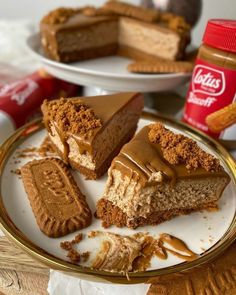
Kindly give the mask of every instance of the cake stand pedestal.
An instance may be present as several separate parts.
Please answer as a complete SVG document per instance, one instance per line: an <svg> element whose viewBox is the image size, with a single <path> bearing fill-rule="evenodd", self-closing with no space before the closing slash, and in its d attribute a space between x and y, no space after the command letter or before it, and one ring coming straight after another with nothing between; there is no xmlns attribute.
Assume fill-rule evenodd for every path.
<svg viewBox="0 0 236 295"><path fill-rule="evenodd" d="M35 57L44 67L50 74L63 80L68 81L83 86L95 87L95 89L100 88L99 93L122 92L141 92L145 93L170 90L184 84L191 79L191 73L181 73L159 74L136 74L128 72L127 67L132 60L118 56L112 56L83 61L74 63L66 64L49 59L43 54L40 42L40 34L32 34L27 40L28 49L33 53ZM86 90L88 94L90 90Z"/></svg>
<svg viewBox="0 0 236 295"><path fill-rule="evenodd" d="M128 72L127 67L132 61L129 59L118 56L112 56L83 61L74 63L66 64L49 59L43 54L40 42L40 35L38 34L32 34L27 40L28 49L33 53L35 57L49 73L56 77L69 82L84 86L83 93L84 96L89 96L109 94L116 92L141 92L145 94L145 106L149 108L153 108L163 113L162 109L169 108L179 114L181 102L178 93L183 98L186 93L186 88L181 87L189 81L191 77L191 73L150 74L136 74ZM160 105L157 105L157 101L165 101L166 107L159 109ZM172 99L166 95L166 91L174 91L171 93ZM168 112L164 112L165 113L173 116L173 113ZM182 99L182 106L184 102L184 99ZM177 94L175 100L175 92Z"/></svg>

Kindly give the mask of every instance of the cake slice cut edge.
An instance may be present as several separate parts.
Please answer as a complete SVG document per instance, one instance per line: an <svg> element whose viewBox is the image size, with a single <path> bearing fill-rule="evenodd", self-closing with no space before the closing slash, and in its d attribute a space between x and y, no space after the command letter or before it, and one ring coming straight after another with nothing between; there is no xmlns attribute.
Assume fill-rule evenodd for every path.
<svg viewBox="0 0 236 295"><path fill-rule="evenodd" d="M108 169L112 160L119 152L122 146L131 139L135 132L143 107L143 98L141 94L137 93L121 93L111 95L87 97L63 99L52 101L45 101L42 106L45 124L51 140L58 152L59 156L73 168L80 171L88 179L96 179L103 175Z"/></svg>
<svg viewBox="0 0 236 295"><path fill-rule="evenodd" d="M120 153L113 161L108 173L108 178L104 194L97 204L96 216L101 219L104 227L108 227L114 225L121 227L126 226L132 228L147 225L155 225L179 215L188 214L192 212L205 209L210 210L217 208L217 202L222 194L230 179L229 175L223 169L218 160L211 155L200 149L194 141L182 135L176 135L172 132L165 129L163 125L157 123L156 126L163 131L159 132L150 126L144 127L131 141L122 148ZM150 135L157 135L158 143L150 142ZM189 151L188 148L193 151L191 155L186 155Z"/></svg>

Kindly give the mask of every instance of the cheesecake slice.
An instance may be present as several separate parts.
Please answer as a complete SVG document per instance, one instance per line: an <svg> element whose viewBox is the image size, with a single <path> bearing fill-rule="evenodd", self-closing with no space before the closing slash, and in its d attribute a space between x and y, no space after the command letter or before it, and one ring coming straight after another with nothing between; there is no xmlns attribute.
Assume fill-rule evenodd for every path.
<svg viewBox="0 0 236 295"><path fill-rule="evenodd" d="M145 225L150 225L158 224L175 216L183 214L187 214L197 210L208 209L217 207L217 202L230 179L228 175L220 164L219 160L204 151L191 139L179 134L175 134L166 128L160 123L156 123L145 127L128 143L122 148L120 153L113 161L108 173L108 178L104 194L97 204L97 217L102 219L103 226L108 228L111 224L119 227L126 226L132 228Z"/></svg>
<svg viewBox="0 0 236 295"><path fill-rule="evenodd" d="M45 100L42 106L42 110L45 124L50 138L60 156L75 169L77 169L89 179L95 179L103 175L109 167L112 160L119 152L122 146L131 139L136 129L138 121L142 111L143 105L143 98L141 94L137 93L122 93L118 94L89 97L73 98L50 101Z"/></svg>

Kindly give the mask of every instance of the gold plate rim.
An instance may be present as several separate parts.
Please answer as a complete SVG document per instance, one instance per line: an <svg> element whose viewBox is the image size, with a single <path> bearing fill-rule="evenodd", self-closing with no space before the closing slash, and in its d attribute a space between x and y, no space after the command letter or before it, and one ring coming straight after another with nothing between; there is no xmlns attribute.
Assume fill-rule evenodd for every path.
<svg viewBox="0 0 236 295"><path fill-rule="evenodd" d="M28 254L53 269L65 272L70 273L74 276L82 276L84 279L116 283L131 284L137 283L150 282L156 277L167 275L173 275L182 272L188 272L195 268L212 260L222 253L236 238L236 211L230 226L221 239L196 260L179 264L161 269L134 273L129 273L129 281L125 275L115 272L99 271L73 264L56 257L46 252L26 238L11 220L4 206L1 191L1 180L5 165L9 157L19 144L31 135L44 128L41 117L23 126L19 129L10 137L3 144L0 148L0 227L6 235L12 241ZM191 127L184 123L169 117L149 112L143 112L142 117L151 121L155 121L159 120L183 131L194 139L199 141L203 141L207 146L214 150L227 167L231 173L231 180L236 186L236 162L227 150L217 141L209 137L203 133Z"/></svg>

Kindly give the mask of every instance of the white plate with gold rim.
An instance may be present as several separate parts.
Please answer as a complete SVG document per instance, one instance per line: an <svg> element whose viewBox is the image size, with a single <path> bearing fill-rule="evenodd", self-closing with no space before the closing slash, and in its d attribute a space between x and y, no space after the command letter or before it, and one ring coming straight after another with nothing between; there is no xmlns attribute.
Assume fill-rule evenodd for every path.
<svg viewBox="0 0 236 295"><path fill-rule="evenodd" d="M48 58L43 54L40 42L40 38L39 33L30 36L27 40L27 46L37 59L38 61L42 63L45 69L54 76L64 80L70 82L80 85L97 87L109 91L135 91L144 92L163 91L173 89L189 81L192 73L179 73L157 74L138 74L130 73L127 69L127 65L133 61L129 59L117 56L112 56L71 63L67 64L55 61Z"/></svg>
<svg viewBox="0 0 236 295"><path fill-rule="evenodd" d="M18 176L10 171L17 169L33 157L21 158L19 163L15 159L17 150L40 145L45 137L46 132L39 120L22 127L1 147L0 154L0 215L1 227L8 237L28 253L46 264L52 268L72 273L74 275L90 280L129 283L146 282L155 276L189 270L216 257L232 243L236 236L236 166L234 161L226 150L216 142L187 126L173 120L146 113L139 122L139 129L155 120L162 120L166 126L175 132L182 133L196 140L200 146L220 159L222 164L231 177L231 182L227 187L218 203L219 211L213 212L203 211L184 216L180 216L156 226L146 226L133 230L125 228L117 228L113 226L106 230L102 228L100 220L93 218L92 224L81 232L85 234L93 230L108 231L125 235L132 235L138 232L148 232L153 236L157 237L162 233L170 234L184 241L190 249L200 255L196 260L188 262L170 254L166 260L161 260L156 257L152 258L150 267L146 272L130 273L130 282L123 274L92 270L88 267L82 267L69 262L65 251L60 248L60 242L73 239L78 232L73 233L61 238L53 239L46 236L40 231L37 225L21 180ZM107 176L95 181L87 180L77 172L72 172L82 192L86 195L91 210L95 213L95 206L96 202L103 192ZM81 251L91 251L93 258L100 245L97 239L89 239L85 238L78 246Z"/></svg>

